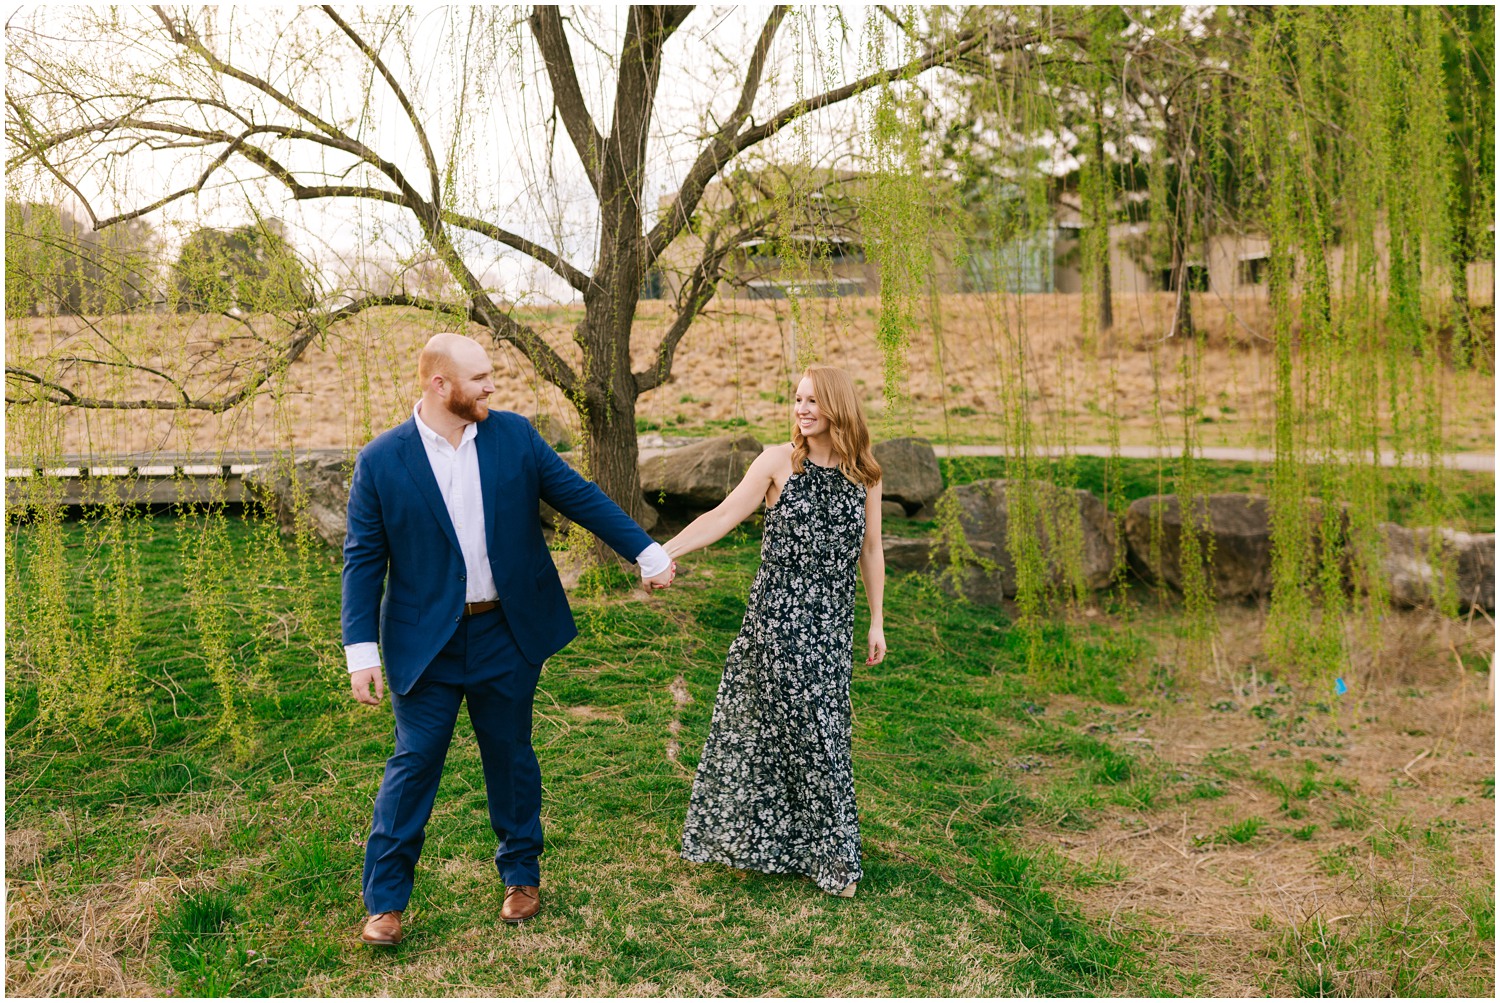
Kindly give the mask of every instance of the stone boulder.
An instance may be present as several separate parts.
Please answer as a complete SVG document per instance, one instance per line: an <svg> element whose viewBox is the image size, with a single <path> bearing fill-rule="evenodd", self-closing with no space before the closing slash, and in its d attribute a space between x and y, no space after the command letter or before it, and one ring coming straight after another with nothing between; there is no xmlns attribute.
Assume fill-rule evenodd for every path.
<svg viewBox="0 0 1500 1003"><path fill-rule="evenodd" d="M908 437L888 440L875 444L872 451L883 472L882 500L900 504L908 515L914 515L931 506L942 492L943 482L940 468L933 448L926 439Z"/></svg>
<svg viewBox="0 0 1500 1003"><path fill-rule="evenodd" d="M1473 534L1447 529L1438 529L1436 567L1433 560L1433 529L1412 529L1385 522L1381 527L1385 543L1382 565L1392 603L1408 606L1434 606L1441 591L1450 586L1443 579L1444 575L1456 572L1456 595L1461 609L1479 608L1492 613L1495 609L1495 534Z"/></svg>
<svg viewBox="0 0 1500 1003"><path fill-rule="evenodd" d="M949 555L939 539L931 537L915 538L883 536L883 548L887 574L911 572L937 575L940 586L950 595L961 593L969 601L986 605L998 605L1004 596L1003 585L1000 577L986 573L981 565L966 564L955 588L954 575L949 573ZM1002 549L987 541L969 539L969 545L979 560L998 564Z"/></svg>
<svg viewBox="0 0 1500 1003"><path fill-rule="evenodd" d="M905 572L928 572L941 567L946 561L941 553L934 553L935 540L931 538L912 538L887 536L883 535L882 539L885 567L888 573Z"/></svg>
<svg viewBox="0 0 1500 1003"><path fill-rule="evenodd" d="M1268 499L1259 495L1237 494L1213 494L1196 499L1200 523L1206 518L1207 529L1212 538L1212 581L1215 598L1248 600L1270 595L1272 580L1271 549L1271 513ZM1123 524L1131 567L1149 581L1164 582L1179 591L1182 587L1181 539L1184 510L1178 495L1159 495L1138 499L1128 507ZM1158 561L1153 562L1151 545L1153 509L1160 506L1161 534Z"/></svg>
<svg viewBox="0 0 1500 1003"><path fill-rule="evenodd" d="M1036 535L1053 581L1061 586L1068 581L1071 551L1076 557L1085 587L1100 590L1108 585L1116 556L1115 524L1102 501L1086 490L1060 488L1044 482L1031 482L1040 510L1030 531ZM1010 516L1025 482L997 479L979 481L951 489L960 509L959 519L967 542L977 556L992 563L995 569L987 574L977 567L965 567L964 595L975 602L994 602L1017 595L1017 573L1007 540Z"/></svg>
<svg viewBox="0 0 1500 1003"><path fill-rule="evenodd" d="M751 463L763 450L762 444L751 435L739 435L710 438L658 454L641 461L640 470L642 490L649 504L689 510L708 510L718 505L743 478Z"/></svg>
<svg viewBox="0 0 1500 1003"><path fill-rule="evenodd" d="M247 494L276 516L284 532L291 533L297 530L299 522L327 544L341 550L344 544L350 483L354 461L345 455L314 455L301 457L293 463L267 463L246 474L243 481ZM301 512L297 512L293 481L294 476L304 502Z"/></svg>

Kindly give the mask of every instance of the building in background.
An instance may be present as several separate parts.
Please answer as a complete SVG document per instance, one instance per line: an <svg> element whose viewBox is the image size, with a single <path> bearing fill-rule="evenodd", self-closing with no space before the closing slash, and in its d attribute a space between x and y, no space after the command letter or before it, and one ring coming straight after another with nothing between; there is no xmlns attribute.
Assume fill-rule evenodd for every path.
<svg viewBox="0 0 1500 1003"><path fill-rule="evenodd" d="M705 247L704 234L728 221L727 212L748 217L747 205L764 205L767 199L785 199L793 221L778 232L759 232L738 242L727 256L718 295L731 298L770 299L879 295L879 266L867 246L858 205L871 180L854 172L804 172L800 178L779 167L740 181L733 194L721 181L704 193L695 223L667 249L642 285L642 298L674 298ZM999 210L994 218L1011 221L1003 237L976 232L974 220L933 216L930 279L938 293L1082 293L1083 285L1081 240L1083 223L1078 193L1064 192L1051 202L1049 219L1023 220L1019 191L1006 187L997 197L1016 211ZM1270 241L1261 234L1228 232L1213 234L1199 243L1184 272L1189 292L1215 296L1229 302L1268 295ZM1120 221L1109 228L1111 291L1120 296L1173 291L1171 269L1152 255L1149 223ZM1470 294L1475 304L1494 303L1493 247L1488 259L1469 264ZM1345 248L1336 244L1328 250L1329 271L1336 284L1345 264ZM1377 231L1377 281L1383 281L1388 262L1384 227ZM720 234L736 228L721 225ZM1294 265L1294 287L1300 277Z"/></svg>

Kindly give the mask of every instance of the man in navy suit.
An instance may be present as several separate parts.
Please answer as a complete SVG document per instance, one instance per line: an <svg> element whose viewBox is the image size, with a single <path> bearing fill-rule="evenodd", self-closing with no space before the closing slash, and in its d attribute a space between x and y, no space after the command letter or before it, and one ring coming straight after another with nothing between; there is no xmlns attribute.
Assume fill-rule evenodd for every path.
<svg viewBox="0 0 1500 1003"><path fill-rule="evenodd" d="M482 759L491 824L500 841L495 861L506 888L501 919L516 924L540 911L541 777L531 741L533 695L542 663L576 636L574 621L539 525L539 498L595 534L617 552L640 565L644 581L653 588L667 588L675 571L668 556L611 499L564 463L525 418L507 411L490 412L486 398L493 392L491 360L479 342L456 334L437 334L425 345L417 365L423 392L410 420L372 440L359 454L351 483L342 584L342 630L354 697L373 706L383 701L382 653L396 726L395 746L377 795L364 865L363 891L368 917L360 939L369 944L397 945L418 859L461 701L466 701Z"/></svg>

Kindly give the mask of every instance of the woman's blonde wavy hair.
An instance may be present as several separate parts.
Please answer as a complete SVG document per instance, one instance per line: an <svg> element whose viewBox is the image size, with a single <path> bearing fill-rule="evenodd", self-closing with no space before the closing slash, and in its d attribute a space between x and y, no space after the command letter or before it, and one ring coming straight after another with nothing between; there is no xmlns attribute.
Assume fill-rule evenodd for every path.
<svg viewBox="0 0 1500 1003"><path fill-rule="evenodd" d="M804 371L803 376L812 380L814 396L822 416L828 421L837 467L850 481L871 487L880 481L882 472L871 451L870 437L865 417L852 381L846 372L836 367L824 365L812 365ZM792 467L794 472L802 474L808 453L807 444L794 415L792 439L793 446Z"/></svg>

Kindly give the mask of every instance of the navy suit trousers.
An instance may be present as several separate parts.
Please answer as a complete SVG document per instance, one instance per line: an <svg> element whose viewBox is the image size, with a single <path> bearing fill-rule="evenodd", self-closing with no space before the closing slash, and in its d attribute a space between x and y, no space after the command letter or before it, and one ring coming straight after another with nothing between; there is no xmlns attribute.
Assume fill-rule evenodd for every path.
<svg viewBox="0 0 1500 1003"><path fill-rule="evenodd" d="M539 885L539 857L543 850L540 770L531 742L533 696L541 666L530 664L520 652L501 610L464 618L444 648L405 695L390 692L395 721L395 752L388 761L375 804L363 875L363 896L369 913L406 909L412 889L414 874L461 703L466 700L481 756L491 824L499 840L495 861L505 885Z"/></svg>

